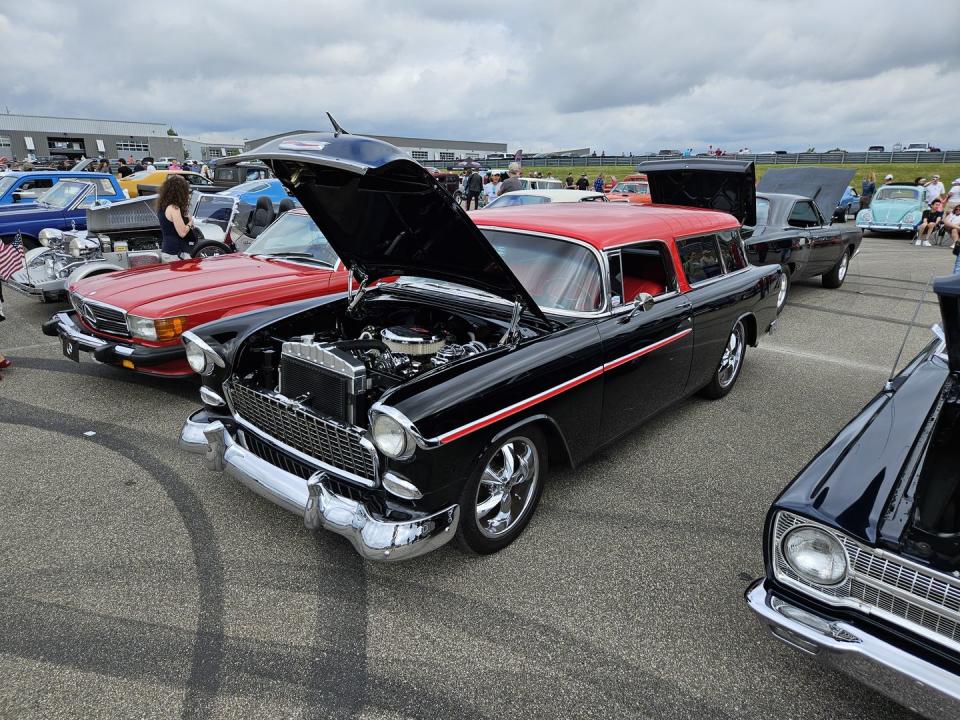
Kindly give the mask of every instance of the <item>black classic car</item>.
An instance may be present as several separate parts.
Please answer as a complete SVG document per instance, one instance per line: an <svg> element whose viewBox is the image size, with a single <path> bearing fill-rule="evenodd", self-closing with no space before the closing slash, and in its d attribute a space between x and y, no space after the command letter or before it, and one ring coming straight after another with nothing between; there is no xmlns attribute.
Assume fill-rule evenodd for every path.
<svg viewBox="0 0 960 720"><path fill-rule="evenodd" d="M181 432L181 448L205 454L208 467L223 470L266 498L304 517L306 525L345 535L365 558L395 561L428 552L455 537L469 551L488 554L506 546L522 532L537 506L550 463L576 464L677 400L699 391L717 399L730 391L739 376L747 348L775 323L780 268L749 266L740 241L738 218L716 211L600 204L556 204L492 210L474 220L464 212L432 174L389 143L357 136L321 133L280 138L250 154L265 161L303 205L358 283L350 293L267 309L204 325L183 335L190 365L203 376L203 409L191 416ZM740 175L739 191L753 193L752 178Z"/></svg>
<svg viewBox="0 0 960 720"><path fill-rule="evenodd" d="M854 174L853 170L826 168L791 168L767 170L757 186L755 211L744 223L743 236L748 256L754 264L780 263L786 279L780 288L778 311L784 307L792 281L820 276L824 288L839 288L843 283L851 260L860 247L863 231L853 226L834 225L832 219L836 207ZM696 187L695 175L702 171L729 169L734 177L751 166L752 162L733 160L686 160L650 161L637 165L638 171L647 173L653 202L686 205L697 205L691 193Z"/></svg>
<svg viewBox="0 0 960 720"><path fill-rule="evenodd" d="M779 640L857 678L915 711L937 720L960 717L960 275L936 280L945 336L934 338L801 472L774 503L767 516L764 541L765 575L746 591L748 605Z"/></svg>

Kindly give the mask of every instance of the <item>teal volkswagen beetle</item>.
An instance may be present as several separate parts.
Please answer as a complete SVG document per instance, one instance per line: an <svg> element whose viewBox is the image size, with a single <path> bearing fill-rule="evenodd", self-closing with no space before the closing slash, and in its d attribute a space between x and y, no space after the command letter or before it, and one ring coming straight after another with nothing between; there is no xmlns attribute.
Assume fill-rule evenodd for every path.
<svg viewBox="0 0 960 720"><path fill-rule="evenodd" d="M869 207L858 212L856 216L856 225L862 229L882 232L913 233L921 221L923 211L926 207L923 188L915 185L899 184L891 184L879 187L872 199Z"/></svg>

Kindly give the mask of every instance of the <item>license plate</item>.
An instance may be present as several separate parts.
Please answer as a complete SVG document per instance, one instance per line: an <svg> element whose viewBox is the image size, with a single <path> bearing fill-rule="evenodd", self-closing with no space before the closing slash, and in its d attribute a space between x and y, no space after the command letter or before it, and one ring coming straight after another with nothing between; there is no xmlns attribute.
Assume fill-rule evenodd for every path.
<svg viewBox="0 0 960 720"><path fill-rule="evenodd" d="M77 343L69 338L65 337L61 337L62 349L64 356L78 363L80 362L80 356L79 358L80 349Z"/></svg>

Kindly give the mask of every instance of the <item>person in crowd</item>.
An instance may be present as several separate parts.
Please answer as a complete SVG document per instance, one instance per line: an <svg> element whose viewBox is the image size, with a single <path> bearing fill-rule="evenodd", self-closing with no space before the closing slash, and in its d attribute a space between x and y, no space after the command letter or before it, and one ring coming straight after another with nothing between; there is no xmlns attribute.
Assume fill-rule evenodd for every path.
<svg viewBox="0 0 960 720"><path fill-rule="evenodd" d="M154 164L154 159L151 157L144 157L143 160L144 170L151 172L156 172L156 167Z"/></svg>
<svg viewBox="0 0 960 720"><path fill-rule="evenodd" d="M944 186L940 180L939 174L933 174L930 181L924 185L925 191L925 200L928 205L932 205L934 200L943 197L945 192Z"/></svg>
<svg viewBox="0 0 960 720"><path fill-rule="evenodd" d="M137 160L131 169L135 172L141 172L145 171L146 167L142 160Z"/></svg>
<svg viewBox="0 0 960 720"><path fill-rule="evenodd" d="M168 169L172 171L178 171L182 170L182 167L176 159L172 159L169 164Z"/></svg>
<svg viewBox="0 0 960 720"><path fill-rule="evenodd" d="M876 174L871 172L864 176L861 185L861 191L860 208L865 209L869 207L873 196L876 191Z"/></svg>
<svg viewBox="0 0 960 720"><path fill-rule="evenodd" d="M464 190L465 200L465 209L469 211L472 201L475 209L479 209L479 199L483 189L483 181L479 173L475 170L468 170L469 174L467 177Z"/></svg>
<svg viewBox="0 0 960 720"><path fill-rule="evenodd" d="M927 180L925 177L921 176L917 177L916 177L913 184L918 187L922 187L926 184Z"/></svg>
<svg viewBox="0 0 960 720"><path fill-rule="evenodd" d="M517 191L524 189L520 179L521 167L518 162L511 162L508 167L508 178L502 181L496 195L501 196L509 192Z"/></svg>
<svg viewBox="0 0 960 720"><path fill-rule="evenodd" d="M952 181L950 189L946 193L945 211L951 211L960 204L960 178L957 178Z"/></svg>
<svg viewBox="0 0 960 720"><path fill-rule="evenodd" d="M574 179L572 174L568 174L565 179L565 184L567 189L574 189Z"/></svg>
<svg viewBox="0 0 960 720"><path fill-rule="evenodd" d="M133 171L130 167L126 162L126 161L121 158L119 160L118 174L121 179L127 177L133 173Z"/></svg>
<svg viewBox="0 0 960 720"><path fill-rule="evenodd" d="M604 179L602 173L597 176L594 182L594 191L597 192L602 193L604 188Z"/></svg>
<svg viewBox="0 0 960 720"><path fill-rule="evenodd" d="M894 183L894 176L891 174L887 174L884 178L884 185L888 185Z"/></svg>
<svg viewBox="0 0 960 720"><path fill-rule="evenodd" d="M189 183L180 175L171 174L166 177L158 192L156 208L162 235L161 253L163 262L173 262L179 259L190 259L185 238L193 232L194 222L188 212L191 193Z"/></svg>
<svg viewBox="0 0 960 720"><path fill-rule="evenodd" d="M577 181L576 186L578 190L585 191L589 188L589 181L587 177L586 173L583 173Z"/></svg>
<svg viewBox="0 0 960 720"><path fill-rule="evenodd" d="M943 221L944 214L942 207L942 202L938 197L932 203L930 208L923 211L921 223L916 233L915 245L927 247L931 246L929 240L931 236L939 227Z"/></svg>
<svg viewBox="0 0 960 720"><path fill-rule="evenodd" d="M0 352L0 370L7 368L13 363ZM0 321L5 319L3 308L3 296L2 287L3 283L0 283ZM2 378L1 374L0 378Z"/></svg>
<svg viewBox="0 0 960 720"><path fill-rule="evenodd" d="M127 161L126 161L128 166L132 166L136 163L132 154L128 156Z"/></svg>
<svg viewBox="0 0 960 720"><path fill-rule="evenodd" d="M618 184L618 180L615 175L611 175L610 178L609 182L609 186L611 189L614 187Z"/></svg>
<svg viewBox="0 0 960 720"><path fill-rule="evenodd" d="M212 173L208 165L205 163L201 165L199 172L202 176L208 179L212 179Z"/></svg>
<svg viewBox="0 0 960 720"><path fill-rule="evenodd" d="M490 202L496 199L498 190L500 185L500 173L494 173L488 176L488 182L484 183L483 190L485 200L485 204Z"/></svg>

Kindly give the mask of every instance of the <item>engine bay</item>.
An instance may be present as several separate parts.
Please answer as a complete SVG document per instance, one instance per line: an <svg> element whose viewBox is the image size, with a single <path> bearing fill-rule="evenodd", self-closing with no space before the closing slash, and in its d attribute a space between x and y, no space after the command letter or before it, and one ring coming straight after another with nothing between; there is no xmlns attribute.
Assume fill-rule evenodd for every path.
<svg viewBox="0 0 960 720"><path fill-rule="evenodd" d="M322 317L311 332L278 337L276 331L256 342L248 343L242 365L241 380L265 390L273 391L318 413L353 424L366 426L366 410L390 388L496 348L509 336L510 321L462 312L451 312L420 304L369 301L354 318L346 309ZM536 330L519 328L520 337L535 337Z"/></svg>

